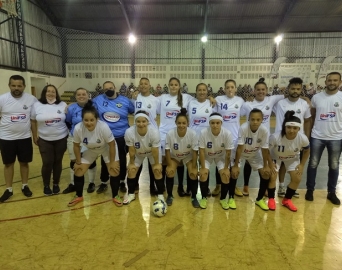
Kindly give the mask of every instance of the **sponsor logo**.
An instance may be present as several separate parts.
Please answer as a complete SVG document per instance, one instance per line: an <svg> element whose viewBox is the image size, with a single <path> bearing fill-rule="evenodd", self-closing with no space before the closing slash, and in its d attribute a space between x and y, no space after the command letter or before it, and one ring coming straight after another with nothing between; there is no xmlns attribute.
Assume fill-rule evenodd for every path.
<svg viewBox="0 0 342 270"><path fill-rule="evenodd" d="M209 110L207 109L206 108L205 113L209 113Z"/></svg>
<svg viewBox="0 0 342 270"><path fill-rule="evenodd" d="M23 107L24 110L27 110L28 108L25 104Z"/></svg>
<svg viewBox="0 0 342 270"><path fill-rule="evenodd" d="M59 110L56 112L59 114L63 113Z"/></svg>
<svg viewBox="0 0 342 270"><path fill-rule="evenodd" d="M11 122L20 122L22 120L26 119L26 114L21 114L17 115L12 115L11 118Z"/></svg>
<svg viewBox="0 0 342 270"><path fill-rule="evenodd" d="M144 152L137 152L138 155L147 155L153 152L150 151L146 151Z"/></svg>
<svg viewBox="0 0 342 270"><path fill-rule="evenodd" d="M206 118L204 117L199 118L194 120L194 125L199 125L205 123L206 123Z"/></svg>
<svg viewBox="0 0 342 270"><path fill-rule="evenodd" d="M257 141L257 143L261 143L262 139L258 138Z"/></svg>
<svg viewBox="0 0 342 270"><path fill-rule="evenodd" d="M49 120L45 121L46 126L50 126L55 124L61 122L61 118L56 118Z"/></svg>
<svg viewBox="0 0 342 270"><path fill-rule="evenodd" d="M169 111L167 112L166 113L166 118L172 118L176 117L179 112L180 111Z"/></svg>
<svg viewBox="0 0 342 270"><path fill-rule="evenodd" d="M178 156L179 158L188 156L190 154L190 150L189 152L179 153L176 154L177 158Z"/></svg>
<svg viewBox="0 0 342 270"><path fill-rule="evenodd" d="M208 156L213 156L218 155L222 153L222 150L214 152L208 152Z"/></svg>
<svg viewBox="0 0 342 270"><path fill-rule="evenodd" d="M335 112L326 112L328 113L324 113L320 114L320 119L323 120L329 120L327 119L333 118L337 115L336 114Z"/></svg>
<svg viewBox="0 0 342 270"><path fill-rule="evenodd" d="M150 109L152 107L151 104L148 104L147 107L148 108Z"/></svg>
<svg viewBox="0 0 342 270"><path fill-rule="evenodd" d="M335 102L334 105L334 107L339 107L339 103L337 102Z"/></svg>
<svg viewBox="0 0 342 270"><path fill-rule="evenodd" d="M270 115L264 115L263 120L263 122L266 122L268 120L269 116Z"/></svg>
<svg viewBox="0 0 342 270"><path fill-rule="evenodd" d="M301 110L299 109L295 112L298 114L302 113L301 112Z"/></svg>
<svg viewBox="0 0 342 270"><path fill-rule="evenodd" d="M237 118L237 114L236 113L232 113L228 115L224 115L223 118L224 121L229 121Z"/></svg>
<svg viewBox="0 0 342 270"><path fill-rule="evenodd" d="M121 103L118 103L117 102L116 107L121 108L122 106L122 104Z"/></svg>
<svg viewBox="0 0 342 270"><path fill-rule="evenodd" d="M120 115L114 112L106 112L102 114L104 120L108 122L112 122L112 123L116 122L120 120Z"/></svg>
<svg viewBox="0 0 342 270"><path fill-rule="evenodd" d="M259 147L255 147L254 149L244 149L244 151L243 152L247 154L252 153L253 153L259 150Z"/></svg>
<svg viewBox="0 0 342 270"><path fill-rule="evenodd" d="M101 143L101 141L102 140L98 139L97 138L96 143Z"/></svg>
<svg viewBox="0 0 342 270"><path fill-rule="evenodd" d="M292 156L288 156L282 157L284 156L279 156L279 160L284 160L293 159L297 156L295 155L290 155Z"/></svg>
<svg viewBox="0 0 342 270"><path fill-rule="evenodd" d="M266 106L265 109L268 110L271 108L268 106Z"/></svg>

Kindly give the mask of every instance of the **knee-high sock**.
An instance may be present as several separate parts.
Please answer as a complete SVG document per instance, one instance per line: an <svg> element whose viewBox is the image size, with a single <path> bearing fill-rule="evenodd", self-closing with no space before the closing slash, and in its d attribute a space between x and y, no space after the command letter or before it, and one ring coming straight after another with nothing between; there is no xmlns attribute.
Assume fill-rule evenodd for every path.
<svg viewBox="0 0 342 270"><path fill-rule="evenodd" d="M139 178L141 174L143 166L144 165L140 165L140 166L136 175L135 180L135 185L139 185ZM127 184L128 186L128 183Z"/></svg>
<svg viewBox="0 0 342 270"><path fill-rule="evenodd" d="M249 185L249 181L252 170L252 169L250 165L248 162L245 162L244 169L244 185L247 186Z"/></svg>
<svg viewBox="0 0 342 270"><path fill-rule="evenodd" d="M75 161L70 161L70 183L74 185L74 168L73 170L75 163Z"/></svg>
<svg viewBox="0 0 342 270"><path fill-rule="evenodd" d="M120 176L110 176L110 184L112 192L112 198L116 197L118 194L120 183Z"/></svg>
<svg viewBox="0 0 342 270"><path fill-rule="evenodd" d="M226 184L222 183L221 186L221 191L220 200L221 200L225 199L228 193L228 191L230 188L230 184Z"/></svg>
<svg viewBox="0 0 342 270"><path fill-rule="evenodd" d="M166 177L166 187L168 196L173 196L172 191L173 191L174 181L174 177Z"/></svg>
<svg viewBox="0 0 342 270"><path fill-rule="evenodd" d="M186 188L187 193L193 192L192 191L191 189L193 182L196 182L197 186L196 184L196 194L197 192L198 184L198 180L196 179L197 180L192 180L190 177L188 171L186 175L187 177L187 190Z"/></svg>
<svg viewBox="0 0 342 270"><path fill-rule="evenodd" d="M183 185L184 171L184 166L178 166L177 168L178 184L178 189L183 189Z"/></svg>
<svg viewBox="0 0 342 270"><path fill-rule="evenodd" d="M275 196L275 188L268 188L268 198L274 198Z"/></svg>
<svg viewBox="0 0 342 270"><path fill-rule="evenodd" d="M206 181L204 182L200 181L200 188L202 196L202 198L206 198L208 194L209 182L209 175L208 173L208 177Z"/></svg>
<svg viewBox="0 0 342 270"><path fill-rule="evenodd" d="M268 185L269 181L265 179L262 178L260 174L259 173L260 178L260 182L259 187L258 196L256 200L258 201L262 199L263 198L268 187Z"/></svg>
<svg viewBox="0 0 342 270"><path fill-rule="evenodd" d="M83 193L84 181L84 176L79 176L81 177L74 175L74 182L76 191L76 195L79 197L83 197Z"/></svg>
<svg viewBox="0 0 342 270"><path fill-rule="evenodd" d="M292 188L287 187L286 193L285 196L286 199L292 199L293 195L294 195L296 190L290 189Z"/></svg>
<svg viewBox="0 0 342 270"><path fill-rule="evenodd" d="M155 182L157 189L158 195L163 195L164 189L165 189L164 182L162 179L156 179Z"/></svg>
<svg viewBox="0 0 342 270"><path fill-rule="evenodd" d="M237 181L237 179L230 178L229 189L229 198L234 198L236 185Z"/></svg>
<svg viewBox="0 0 342 270"><path fill-rule="evenodd" d="M166 168L167 166L166 165L162 165L162 180L164 184L165 187L166 177Z"/></svg>
<svg viewBox="0 0 342 270"><path fill-rule="evenodd" d="M153 171L152 166L149 161L148 163L148 167L150 179L150 190L154 191L155 189L155 179Z"/></svg>
<svg viewBox="0 0 342 270"><path fill-rule="evenodd" d="M197 194L198 188L198 180L196 179L197 180L192 180L190 179L188 183L189 192L190 190L191 192L191 196L194 200L195 199Z"/></svg>
<svg viewBox="0 0 342 270"><path fill-rule="evenodd" d="M137 185L136 178L128 178L127 176L128 195L129 194L133 194L135 193L136 183Z"/></svg>
<svg viewBox="0 0 342 270"><path fill-rule="evenodd" d="M94 167L93 164L89 167L88 172L89 183L94 183L96 176L97 167L96 166L96 162Z"/></svg>
<svg viewBox="0 0 342 270"><path fill-rule="evenodd" d="M220 175L217 166L216 169L216 174L215 172L216 180L216 185L220 185L222 183Z"/></svg>

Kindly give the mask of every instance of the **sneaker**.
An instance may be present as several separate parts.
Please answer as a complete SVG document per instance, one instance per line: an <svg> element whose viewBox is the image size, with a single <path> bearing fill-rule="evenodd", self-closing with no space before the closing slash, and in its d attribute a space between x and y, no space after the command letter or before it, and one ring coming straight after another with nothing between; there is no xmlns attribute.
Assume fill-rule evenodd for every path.
<svg viewBox="0 0 342 270"><path fill-rule="evenodd" d="M189 197L190 195L191 197L191 192L187 190L186 192L185 190L185 196Z"/></svg>
<svg viewBox="0 0 342 270"><path fill-rule="evenodd" d="M169 206L171 206L173 202L173 197L172 196L168 196L166 200L166 204Z"/></svg>
<svg viewBox="0 0 342 270"><path fill-rule="evenodd" d="M123 201L119 195L118 195L113 198L113 202L116 206L121 207L123 205Z"/></svg>
<svg viewBox="0 0 342 270"><path fill-rule="evenodd" d="M23 189L22 187L22 193L27 197L32 197L33 194L27 185L25 185Z"/></svg>
<svg viewBox="0 0 342 270"><path fill-rule="evenodd" d="M6 189L2 196L0 198L0 202L2 203L8 200L13 194L13 192L12 192L7 189Z"/></svg>
<svg viewBox="0 0 342 270"><path fill-rule="evenodd" d="M293 204L291 199L284 198L282 201L282 205L286 207L290 210L294 212L298 211L297 210L297 209Z"/></svg>
<svg viewBox="0 0 342 270"><path fill-rule="evenodd" d="M266 211L270 210L269 209L264 200L262 199L258 201L255 201L255 204L259 206L262 210Z"/></svg>
<svg viewBox="0 0 342 270"><path fill-rule="evenodd" d="M274 198L269 198L268 202L268 206L269 210L274 211L276 208L276 203Z"/></svg>
<svg viewBox="0 0 342 270"><path fill-rule="evenodd" d="M307 190L306 194L305 195L305 200L309 201L313 201L314 199L313 194L313 190Z"/></svg>
<svg viewBox="0 0 342 270"><path fill-rule="evenodd" d="M244 186L243 189L242 193L244 197L245 196L249 196L249 187L248 186Z"/></svg>
<svg viewBox="0 0 342 270"><path fill-rule="evenodd" d="M216 196L220 194L221 192L221 185L219 184L218 186L217 184L215 188L212 192L212 196Z"/></svg>
<svg viewBox="0 0 342 270"><path fill-rule="evenodd" d="M199 208L200 206L200 205L197 199L195 198L191 198L191 202L193 207L195 208Z"/></svg>
<svg viewBox="0 0 342 270"><path fill-rule="evenodd" d="M181 197L185 197L186 195L186 194L183 188L179 188L178 187L177 192L180 198Z"/></svg>
<svg viewBox="0 0 342 270"><path fill-rule="evenodd" d="M296 190L293 196L294 197L299 198L299 194Z"/></svg>
<svg viewBox="0 0 342 270"><path fill-rule="evenodd" d="M55 195L59 194L60 193L60 189L59 185L53 185L52 193Z"/></svg>
<svg viewBox="0 0 342 270"><path fill-rule="evenodd" d="M229 208L233 209L234 211L236 208L236 204L234 198L229 198L228 204L229 202Z"/></svg>
<svg viewBox="0 0 342 270"><path fill-rule="evenodd" d="M135 201L135 194L128 194L128 196L124 199L123 204L126 205L130 204L134 199Z"/></svg>
<svg viewBox="0 0 342 270"><path fill-rule="evenodd" d="M199 202L199 204L202 209L206 209L207 207L207 198L202 198Z"/></svg>
<svg viewBox="0 0 342 270"><path fill-rule="evenodd" d="M70 183L68 187L64 190L63 191L62 193L65 194L72 193L70 192L75 192L76 190L74 184L72 184Z"/></svg>
<svg viewBox="0 0 342 270"><path fill-rule="evenodd" d="M100 194L103 193L108 189L108 185L103 183L101 183L99 187L96 192L98 193L96 194Z"/></svg>
<svg viewBox="0 0 342 270"><path fill-rule="evenodd" d="M227 199L223 199L219 201L221 205L221 206L224 210L228 210L229 208L229 204Z"/></svg>
<svg viewBox="0 0 342 270"><path fill-rule="evenodd" d="M241 197L243 197L243 193L238 189L240 188L235 187L235 192L234 192L236 196Z"/></svg>
<svg viewBox="0 0 342 270"><path fill-rule="evenodd" d="M286 189L284 186L279 186L278 193L278 197L285 197Z"/></svg>
<svg viewBox="0 0 342 270"><path fill-rule="evenodd" d="M93 193L95 190L95 184L93 183L89 183L87 190L87 193Z"/></svg>
<svg viewBox="0 0 342 270"><path fill-rule="evenodd" d="M209 197L213 196L212 195L209 187L208 190L207 196Z"/></svg>
<svg viewBox="0 0 342 270"><path fill-rule="evenodd" d="M47 196L52 196L53 194L53 193L50 187L49 186L45 186L44 189L44 195Z"/></svg>
<svg viewBox="0 0 342 270"><path fill-rule="evenodd" d="M119 188L120 192L125 193L127 192L127 188L126 187L125 182L120 182L120 184Z"/></svg>
<svg viewBox="0 0 342 270"><path fill-rule="evenodd" d="M78 197L77 195L72 199L74 200L72 200L68 203L68 207L74 206L74 205L78 204L78 203L83 201L83 197Z"/></svg>
<svg viewBox="0 0 342 270"><path fill-rule="evenodd" d="M331 201L334 205L340 205L340 201L336 195L336 193L332 192L328 192L327 199Z"/></svg>

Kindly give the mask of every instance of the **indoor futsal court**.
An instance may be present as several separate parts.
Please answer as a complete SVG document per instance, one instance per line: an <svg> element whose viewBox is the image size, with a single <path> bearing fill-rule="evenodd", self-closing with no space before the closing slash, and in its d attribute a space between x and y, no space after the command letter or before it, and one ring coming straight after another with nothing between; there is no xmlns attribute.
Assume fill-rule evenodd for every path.
<svg viewBox="0 0 342 270"><path fill-rule="evenodd" d="M235 80L235 95L245 102L254 102L258 95L255 84L261 80L265 88L264 98L289 94L289 79L299 76L303 81L300 95L310 103L318 95L329 90L325 77L331 72L342 73L342 1L336 0L122 0L0 0L0 118L5 114L2 96L12 91L8 84L11 76L20 75L26 80L24 92L40 99L47 85L55 86L62 101L69 105L79 102L75 94L78 88L85 89L92 100L106 93L104 83L109 81L114 87L114 92L134 101L142 90L141 78L149 78L149 95L157 98L171 93L170 78L175 77L180 81L178 91L191 96L189 106L200 98L196 88L202 83L212 98L226 95L226 79ZM306 200L307 160L297 192L299 196L292 199L298 210L294 213L282 205L283 198L278 196L279 185L277 180L275 193L276 211L264 211L256 205L259 187L259 174L253 170L249 182L249 196L235 196L236 209L223 210L220 203L220 196L207 196L207 209L194 208L190 196L178 196L178 175L174 178L173 201L162 218L153 213L157 196L150 194L148 163L145 157L139 179L139 189L133 201L119 207L114 203L111 188L100 194L87 192L89 180L86 172L83 193L83 201L68 207L76 192L62 194L70 182L70 156L67 149L63 155L59 194L46 196L42 173L42 156L37 145L33 144L33 161L29 163L29 187L33 195L27 198L22 192L22 179L18 162L14 164L13 195L0 204L0 270L42 269L53 270L129 269L174 270L181 269L268 270L342 270L342 208L327 199L328 153L325 148L318 167L313 201ZM209 187L212 192L216 186L215 164L210 164ZM339 174L335 195L342 197L342 165L339 163ZM0 169L0 196L7 190L2 163ZM100 158L96 159L95 189L100 188ZM236 187L242 191L244 185L243 160ZM275 132L276 120L274 110L270 109L270 133ZM128 114L129 125L136 123L133 114ZM123 201L129 194L119 191L118 195ZM200 201L202 197L199 183L196 198ZM155 122L159 125L163 121L159 112ZM286 174L285 187L290 184L290 176ZM241 126L247 120L243 115L240 119ZM0 144L4 140L0 129ZM342 83L337 91L342 91Z"/></svg>

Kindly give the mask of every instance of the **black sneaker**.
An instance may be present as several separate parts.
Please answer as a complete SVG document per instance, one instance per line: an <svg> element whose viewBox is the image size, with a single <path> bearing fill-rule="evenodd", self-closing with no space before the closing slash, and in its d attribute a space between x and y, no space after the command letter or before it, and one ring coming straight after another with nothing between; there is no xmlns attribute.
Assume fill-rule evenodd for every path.
<svg viewBox="0 0 342 270"><path fill-rule="evenodd" d="M124 182L120 182L120 188L119 186L120 192L125 193L127 192L127 189Z"/></svg>
<svg viewBox="0 0 342 270"><path fill-rule="evenodd" d="M0 202L2 203L8 200L13 194L13 192L12 192L7 189L6 189L2 196L0 198Z"/></svg>
<svg viewBox="0 0 342 270"><path fill-rule="evenodd" d="M53 185L52 193L55 195L59 194L60 193L60 189L59 185Z"/></svg>
<svg viewBox="0 0 342 270"><path fill-rule="evenodd" d="M179 197L183 197L186 196L186 195L183 189L178 189L177 192L179 196Z"/></svg>
<svg viewBox="0 0 342 270"><path fill-rule="evenodd" d="M334 205L340 205L340 201L336 195L336 193L332 192L328 192L327 199L331 201Z"/></svg>
<svg viewBox="0 0 342 270"><path fill-rule="evenodd" d="M44 189L44 195L47 196L52 196L53 194L53 193L50 187L49 186L45 186Z"/></svg>
<svg viewBox="0 0 342 270"><path fill-rule="evenodd" d="M87 193L93 193L95 190L95 184L93 183L89 183L87 190Z"/></svg>
<svg viewBox="0 0 342 270"><path fill-rule="evenodd" d="M314 199L313 194L313 190L307 190L306 194L305 195L305 200L309 201L313 201Z"/></svg>
<svg viewBox="0 0 342 270"><path fill-rule="evenodd" d="M76 190L74 185L73 184L69 184L69 185L65 190L64 189L62 193L65 194L72 193L70 192L75 192Z"/></svg>
<svg viewBox="0 0 342 270"><path fill-rule="evenodd" d="M26 184L22 190L22 193L27 197L31 197L33 194L27 185Z"/></svg>
<svg viewBox="0 0 342 270"><path fill-rule="evenodd" d="M101 183L99 187L96 192L98 193L96 194L100 194L103 193L108 189L108 185L103 183Z"/></svg>
<svg viewBox="0 0 342 270"><path fill-rule="evenodd" d="M173 197L172 196L168 196L166 200L167 205L170 206L172 205L173 201Z"/></svg>

